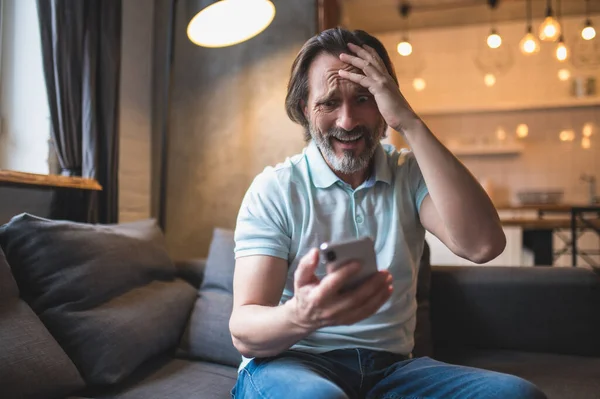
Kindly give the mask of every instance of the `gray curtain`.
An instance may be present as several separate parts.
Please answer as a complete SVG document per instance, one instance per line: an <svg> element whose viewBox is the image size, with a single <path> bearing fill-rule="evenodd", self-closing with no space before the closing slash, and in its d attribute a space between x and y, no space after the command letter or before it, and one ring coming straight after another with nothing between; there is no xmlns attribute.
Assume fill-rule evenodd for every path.
<svg viewBox="0 0 600 399"><path fill-rule="evenodd" d="M43 63L53 130L52 135L63 175L78 176L96 179L104 190L90 197L85 193L69 190L57 191L53 217L74 220L83 219L90 222L113 223L118 222L118 155L119 147L118 118L121 40L121 0L37 0L42 45Z"/></svg>

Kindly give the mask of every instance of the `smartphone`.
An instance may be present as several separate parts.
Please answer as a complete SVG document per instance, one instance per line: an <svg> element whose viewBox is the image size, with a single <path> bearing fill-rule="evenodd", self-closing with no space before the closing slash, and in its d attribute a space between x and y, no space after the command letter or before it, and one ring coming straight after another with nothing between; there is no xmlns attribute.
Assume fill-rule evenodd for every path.
<svg viewBox="0 0 600 399"><path fill-rule="evenodd" d="M350 290L356 287L369 277L378 271L373 241L369 236L356 239L352 239L338 242L326 242L320 245L319 252L320 262L329 268L335 270L345 265L351 261L356 261L361 264L361 269L343 288L343 290Z"/></svg>

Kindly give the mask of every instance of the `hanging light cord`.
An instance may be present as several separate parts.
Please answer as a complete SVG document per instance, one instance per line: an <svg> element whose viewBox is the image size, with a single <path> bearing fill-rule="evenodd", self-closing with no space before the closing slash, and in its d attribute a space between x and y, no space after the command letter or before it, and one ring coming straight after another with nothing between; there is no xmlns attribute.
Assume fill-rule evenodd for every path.
<svg viewBox="0 0 600 399"><path fill-rule="evenodd" d="M527 6L526 10L527 16L527 31L528 33L532 33L532 0L527 0L526 6Z"/></svg>
<svg viewBox="0 0 600 399"><path fill-rule="evenodd" d="M404 22L404 34L405 40L408 40L408 32L410 28L409 21L408 17L411 10L411 6L408 2L403 2L400 7L400 12L403 18Z"/></svg>
<svg viewBox="0 0 600 399"><path fill-rule="evenodd" d="M546 17L548 17L552 16L552 9L551 0L547 0L546 3L547 3L546 10Z"/></svg>
<svg viewBox="0 0 600 399"><path fill-rule="evenodd" d="M586 0L585 4L586 14L586 22L587 24L591 24L590 13L589 7L590 1L591 0Z"/></svg>
<svg viewBox="0 0 600 399"><path fill-rule="evenodd" d="M490 12L490 19L493 33L494 31L495 33L495 17L494 19L495 14L494 10L496 9L498 2L498 0L489 0Z"/></svg>

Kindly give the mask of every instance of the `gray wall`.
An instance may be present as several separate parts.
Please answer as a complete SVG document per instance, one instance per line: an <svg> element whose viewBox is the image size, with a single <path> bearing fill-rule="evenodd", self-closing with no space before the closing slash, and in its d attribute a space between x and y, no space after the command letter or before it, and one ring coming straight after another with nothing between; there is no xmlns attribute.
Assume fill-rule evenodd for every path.
<svg viewBox="0 0 600 399"><path fill-rule="evenodd" d="M291 63L304 42L316 32L315 0L275 0L276 14L274 21L262 34L244 43L229 48L211 49L197 47L188 40L185 33L187 22L185 2L179 2L175 47L170 125L167 219L166 224L167 240L172 256L177 259L206 255L214 227L233 228L242 198L255 175L267 166L282 162L286 157L301 151L304 146L301 127L290 122L283 107Z"/></svg>
<svg viewBox="0 0 600 399"><path fill-rule="evenodd" d="M152 123L152 72L154 3L146 0L122 0L122 50L120 92L120 113L119 117L120 141L119 174L119 221L123 222L148 218L150 214L151 157L150 159Z"/></svg>
<svg viewBox="0 0 600 399"><path fill-rule="evenodd" d="M50 213L50 207L52 196L52 191L48 190L32 188L10 187L0 187L0 225L6 223L14 216L21 213L26 212L42 217L48 217Z"/></svg>

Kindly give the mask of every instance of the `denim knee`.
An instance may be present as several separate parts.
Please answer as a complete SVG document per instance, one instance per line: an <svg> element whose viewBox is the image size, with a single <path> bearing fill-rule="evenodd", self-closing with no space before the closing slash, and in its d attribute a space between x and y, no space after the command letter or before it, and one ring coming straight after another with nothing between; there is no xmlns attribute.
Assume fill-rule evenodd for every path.
<svg viewBox="0 0 600 399"><path fill-rule="evenodd" d="M534 384L522 378L510 375L507 375L503 378L497 380L497 391L493 398L530 399L547 399L546 395Z"/></svg>

